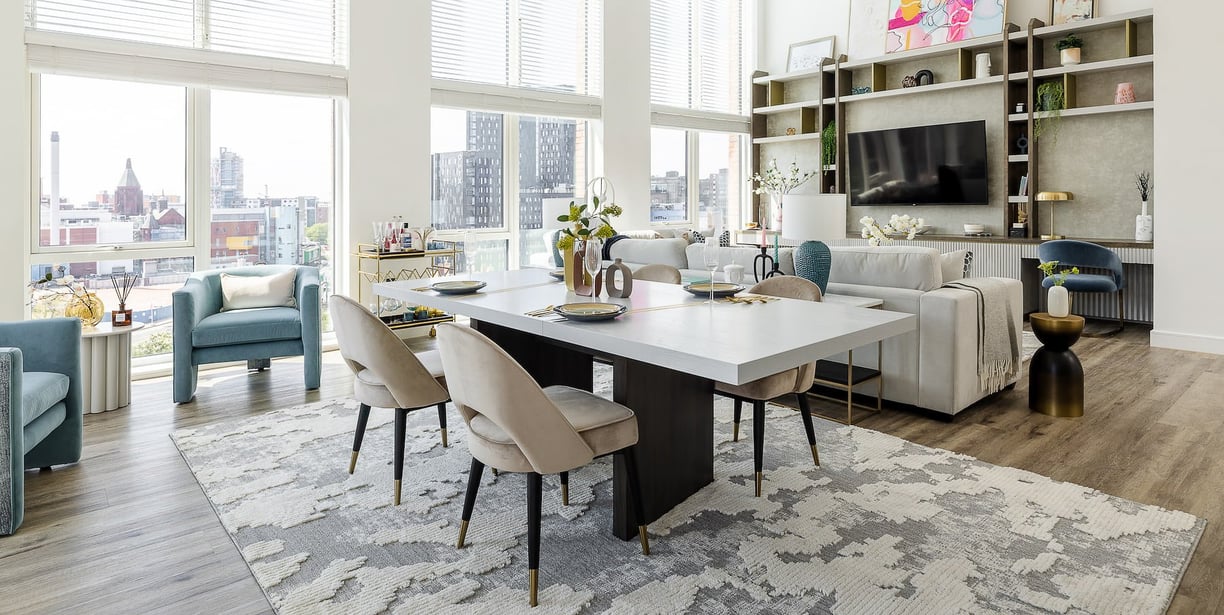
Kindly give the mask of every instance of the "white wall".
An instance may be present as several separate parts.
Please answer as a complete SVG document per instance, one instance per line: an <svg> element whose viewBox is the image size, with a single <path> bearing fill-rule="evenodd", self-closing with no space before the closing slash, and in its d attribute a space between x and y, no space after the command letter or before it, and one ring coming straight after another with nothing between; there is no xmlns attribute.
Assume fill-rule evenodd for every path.
<svg viewBox="0 0 1224 615"><path fill-rule="evenodd" d="M30 139L29 76L27 69L24 41L24 7L22 2L0 2L0 82L6 85L0 89L0 168L0 200L6 221L0 228L0 261L6 264L0 268L0 290L0 321L24 319L25 286L28 276L26 261L31 213L30 200Z"/></svg>
<svg viewBox="0 0 1224 615"><path fill-rule="evenodd" d="M611 34L605 37L603 92L603 175L611 180L616 189L616 202L623 207L625 213L613 223L617 229L635 229L648 228L650 224L650 83L649 79L650 49L642 34L638 44L619 44L620 38ZM650 24L649 1L604 0L604 28L607 33L649 33Z"/></svg>
<svg viewBox="0 0 1224 615"><path fill-rule="evenodd" d="M1224 96L1224 86L1204 66L1217 56L1218 38L1213 20L1203 17L1204 8L1183 11L1173 3L1162 3L1155 15L1156 56L1155 85L1158 100L1155 116L1155 151L1154 188L1156 227L1154 326L1151 345L1224 354L1224 319L1219 315L1224 304L1224 288L1220 283L1219 225L1215 223L1222 211L1219 178L1224 165L1224 134L1219 125L1219 102Z"/></svg>
<svg viewBox="0 0 1224 615"><path fill-rule="evenodd" d="M772 73L784 72L787 49L790 44L831 35L836 35L835 53L845 53L851 59L884 55L885 31L889 5L889 0L759 0L759 18L758 57L761 61L757 68ZM1049 22L1050 0L1007 0L1008 21L1024 27L1032 17ZM1097 0L1097 15L1101 16L1152 8L1155 0Z"/></svg>

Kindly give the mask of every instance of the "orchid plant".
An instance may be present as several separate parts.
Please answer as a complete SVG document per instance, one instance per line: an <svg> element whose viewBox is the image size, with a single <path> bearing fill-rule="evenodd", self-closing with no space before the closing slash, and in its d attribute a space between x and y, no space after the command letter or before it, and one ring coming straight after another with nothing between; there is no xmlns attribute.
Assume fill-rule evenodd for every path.
<svg viewBox="0 0 1224 615"><path fill-rule="evenodd" d="M88 289L71 274L63 273L67 268L62 265L55 265L52 272L48 272L41 278L32 281L27 284L29 298L27 305L35 306L49 304L39 310L35 310L35 316L44 317L52 315L51 311L56 310L51 305L64 305L60 301L69 296L82 300L86 299L89 294ZM63 274L58 278L53 277L55 270Z"/></svg>
<svg viewBox="0 0 1224 615"><path fill-rule="evenodd" d="M757 173L752 175L748 181L758 185L752 190L756 195L767 194L773 196L784 195L805 183L817 174L813 171L801 172L797 162L792 162L788 173L784 174L778 167L776 159L772 159L765 169L763 174Z"/></svg>
<svg viewBox="0 0 1224 615"><path fill-rule="evenodd" d="M869 245L875 247L885 243L891 243L895 235L905 235L906 240L912 240L925 223L923 218L913 218L908 215L899 215L893 214L887 224L880 226L875 219L869 216L865 216L859 220L861 227L861 237L868 240Z"/></svg>

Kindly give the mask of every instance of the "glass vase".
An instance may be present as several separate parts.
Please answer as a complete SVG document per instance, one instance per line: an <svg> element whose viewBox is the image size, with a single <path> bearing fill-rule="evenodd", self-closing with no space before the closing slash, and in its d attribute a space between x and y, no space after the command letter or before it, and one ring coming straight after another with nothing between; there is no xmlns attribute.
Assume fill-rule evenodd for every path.
<svg viewBox="0 0 1224 615"><path fill-rule="evenodd" d="M86 293L82 295L73 294L66 305L64 315L68 317L75 317L81 320L83 325L92 327L100 323L105 313L103 301L95 293Z"/></svg>

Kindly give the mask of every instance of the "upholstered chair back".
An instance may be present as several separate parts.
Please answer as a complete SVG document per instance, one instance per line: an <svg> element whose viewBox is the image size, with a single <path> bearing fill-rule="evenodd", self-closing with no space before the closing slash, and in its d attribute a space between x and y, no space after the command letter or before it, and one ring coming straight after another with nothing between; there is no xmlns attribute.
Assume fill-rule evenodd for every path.
<svg viewBox="0 0 1224 615"><path fill-rule="evenodd" d="M1038 244L1038 255L1041 262L1059 261L1059 269L1074 267L1081 267L1108 270L1116 287L1120 289L1125 287L1125 273L1120 258L1113 250L1094 243L1074 240L1054 240ZM1081 290L1070 286L1070 290Z"/></svg>
<svg viewBox="0 0 1224 615"><path fill-rule="evenodd" d="M381 320L354 300L340 295L332 295L329 299L330 313L341 356L355 375L365 370L371 371L395 399L399 407L412 409L435 403L437 399L446 399L447 393L415 355Z"/></svg>
<svg viewBox="0 0 1224 615"><path fill-rule="evenodd" d="M680 271L674 267L664 264L651 264L641 267L632 273L635 280L643 280L673 284L677 284L681 283L682 277Z"/></svg>
<svg viewBox="0 0 1224 615"><path fill-rule="evenodd" d="M594 459L593 451L530 375L506 352L482 334L468 327L447 323L438 326L438 345L451 397L468 426L481 415L491 421L511 438L538 474L554 474L584 465ZM479 460L479 436L474 435L468 446Z"/></svg>
<svg viewBox="0 0 1224 615"><path fill-rule="evenodd" d="M822 301L822 295L819 286L813 282L804 278L789 275L771 277L751 287L748 292L754 294L818 302ZM815 362L801 365L796 372L796 382L793 392L802 393L810 389L813 385L815 372Z"/></svg>

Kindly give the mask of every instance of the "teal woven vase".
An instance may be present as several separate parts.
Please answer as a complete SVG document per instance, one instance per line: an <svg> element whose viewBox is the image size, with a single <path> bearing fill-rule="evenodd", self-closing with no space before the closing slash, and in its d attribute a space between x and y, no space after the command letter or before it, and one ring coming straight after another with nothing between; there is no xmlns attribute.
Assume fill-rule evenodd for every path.
<svg viewBox="0 0 1224 615"><path fill-rule="evenodd" d="M796 248L794 254L794 263L796 275L809 280L818 285L822 294L826 293L831 264L831 251L827 245L819 241L806 241Z"/></svg>

